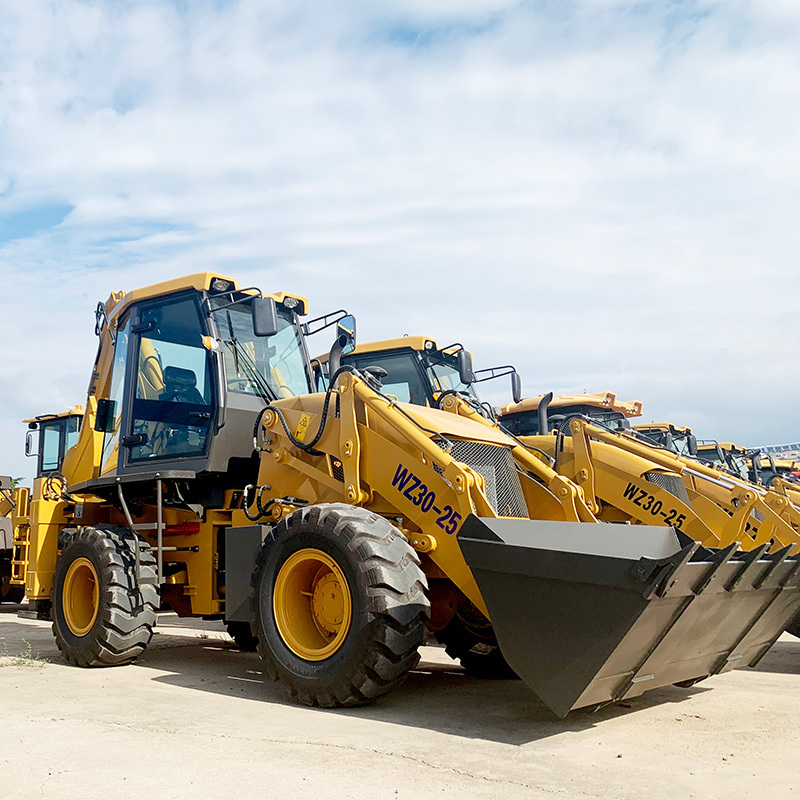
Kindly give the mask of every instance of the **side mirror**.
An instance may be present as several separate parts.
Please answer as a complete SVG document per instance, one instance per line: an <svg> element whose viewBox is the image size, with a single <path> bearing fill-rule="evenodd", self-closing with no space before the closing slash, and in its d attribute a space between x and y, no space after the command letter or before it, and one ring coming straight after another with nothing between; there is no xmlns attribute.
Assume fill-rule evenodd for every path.
<svg viewBox="0 0 800 800"><path fill-rule="evenodd" d="M341 348L341 355L347 355L355 350L356 342L356 323L354 315L348 314L340 319L337 323L336 332L338 342Z"/></svg>
<svg viewBox="0 0 800 800"><path fill-rule="evenodd" d="M109 399L97 399L97 410L94 423L94 431L105 433L113 431L113 427L115 415L115 410L116 402Z"/></svg>
<svg viewBox="0 0 800 800"><path fill-rule="evenodd" d="M25 447L25 457L31 457L39 455L34 449L33 438L33 431L28 431L26 436Z"/></svg>
<svg viewBox="0 0 800 800"><path fill-rule="evenodd" d="M275 335L278 331L278 320L276 304L274 298L257 297L253 299L252 309L254 334L259 337L266 337Z"/></svg>
<svg viewBox="0 0 800 800"><path fill-rule="evenodd" d="M518 403L521 402L522 398L521 379L518 373L515 371L511 373L512 398L514 403Z"/></svg>
<svg viewBox="0 0 800 800"><path fill-rule="evenodd" d="M355 348L356 338L356 325L354 315L349 314L344 316L337 322L336 331L336 338L329 354L328 362L329 382L341 367L341 357L352 352Z"/></svg>
<svg viewBox="0 0 800 800"><path fill-rule="evenodd" d="M459 376L460 382L465 385L470 385L475 381L475 377L473 369L472 356L468 351L462 349L457 352L457 369Z"/></svg>
<svg viewBox="0 0 800 800"><path fill-rule="evenodd" d="M693 434L687 434L687 443L690 456L696 457L698 452L697 443L697 437Z"/></svg>

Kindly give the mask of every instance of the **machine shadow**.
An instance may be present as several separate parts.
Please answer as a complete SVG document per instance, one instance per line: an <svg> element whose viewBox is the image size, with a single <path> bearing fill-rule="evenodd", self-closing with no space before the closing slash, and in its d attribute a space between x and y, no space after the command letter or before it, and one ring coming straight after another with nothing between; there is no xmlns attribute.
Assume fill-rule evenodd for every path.
<svg viewBox="0 0 800 800"><path fill-rule="evenodd" d="M470 677L458 666L424 661L425 657L400 688L370 705L351 709L318 710L322 713L354 717L429 730L456 736L519 746L567 732L578 732L601 724L607 720L666 703L679 703L708 689L667 687L651 691L644 696L596 710L583 709L573 712L565 719L558 719L521 681L485 680ZM135 664L169 673L153 678L157 682L251 700L267 704L293 705L278 687L264 683L260 661L256 654L242 652L231 642L219 639L188 643L176 651L171 647L150 648Z"/></svg>
<svg viewBox="0 0 800 800"><path fill-rule="evenodd" d="M788 674L800 674L800 640L788 634L784 634L784 638L775 643L757 666L750 668L754 671L761 672Z"/></svg>

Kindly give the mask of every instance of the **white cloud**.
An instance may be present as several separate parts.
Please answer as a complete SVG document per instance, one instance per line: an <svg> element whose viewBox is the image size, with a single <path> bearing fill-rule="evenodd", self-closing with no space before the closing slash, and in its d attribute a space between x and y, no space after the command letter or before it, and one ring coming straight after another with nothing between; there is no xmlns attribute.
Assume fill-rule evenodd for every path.
<svg viewBox="0 0 800 800"><path fill-rule="evenodd" d="M645 401L645 415L703 424L698 434L755 443L799 439L793 399L800 385L791 368L799 342L796 328L798 227L798 32L794 4L756 2L653 4L593 1L523 4L491 0L470 3L176 2L32 2L0 8L0 192L0 216L40 205L67 203L75 208L61 226L0 245L0 329L7 346L0 375L0 434L9 471L23 473L21 417L82 402L94 353L92 309L113 289L130 288L186 272L217 269L269 290L288 289L310 296L313 315L345 305L357 314L361 340L417 331L469 344L479 365L516 362L527 391L605 389Z"/></svg>

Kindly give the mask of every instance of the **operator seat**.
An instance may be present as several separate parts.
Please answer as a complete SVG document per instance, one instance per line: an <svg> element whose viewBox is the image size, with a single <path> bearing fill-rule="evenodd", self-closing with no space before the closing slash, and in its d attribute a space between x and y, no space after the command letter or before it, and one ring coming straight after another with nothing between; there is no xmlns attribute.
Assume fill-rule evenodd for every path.
<svg viewBox="0 0 800 800"><path fill-rule="evenodd" d="M158 399L164 388L164 378L160 358L151 340L143 337L140 344L137 397L150 400Z"/></svg>
<svg viewBox="0 0 800 800"><path fill-rule="evenodd" d="M173 366L166 366L163 371L164 381L164 389L158 399L162 401L205 405L205 401L197 388L197 377L193 370Z"/></svg>

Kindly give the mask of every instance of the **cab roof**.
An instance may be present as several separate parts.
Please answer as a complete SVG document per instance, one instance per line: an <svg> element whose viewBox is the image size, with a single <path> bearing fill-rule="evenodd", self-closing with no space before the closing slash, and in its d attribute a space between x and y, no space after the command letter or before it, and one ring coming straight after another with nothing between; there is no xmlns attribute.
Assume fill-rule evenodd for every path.
<svg viewBox="0 0 800 800"><path fill-rule="evenodd" d="M718 445L722 450L733 451L731 450L746 451L745 447L729 442L707 442L703 443L698 443L698 450L706 450L715 449Z"/></svg>
<svg viewBox="0 0 800 800"><path fill-rule="evenodd" d="M415 335L358 344L349 355L355 355L391 351L401 349L410 349L423 352L430 351L440 351L439 345L433 338L419 335ZM325 353L316 358L321 363L327 363L329 353ZM449 352L452 348L446 346L442 352Z"/></svg>
<svg viewBox="0 0 800 800"><path fill-rule="evenodd" d="M132 304L138 301L166 296L186 290L205 291L215 291L222 293L233 291L244 291L255 295L256 291L250 287L241 289L235 279L217 273L205 272L184 276L126 292L120 291L113 291L104 305L111 325ZM278 303L282 303L289 296L299 301L296 307L297 314L304 315L308 312L308 300L302 296L284 292L263 295L272 298Z"/></svg>
<svg viewBox="0 0 800 800"><path fill-rule="evenodd" d="M586 405L601 409L615 411L623 413L625 417L637 417L642 415L642 403L638 401L619 401L614 393L609 392L590 393L579 395L555 395L548 406L552 409L576 405ZM544 395L539 395L524 399L519 403L509 403L499 407L498 412L501 416L514 413L536 410Z"/></svg>
<svg viewBox="0 0 800 800"><path fill-rule="evenodd" d="M690 435L692 434L692 429L687 426L681 426L670 423L656 422L652 422L648 423L642 423L632 426L636 431L651 430L657 430L667 432L673 431L678 433Z"/></svg>
<svg viewBox="0 0 800 800"><path fill-rule="evenodd" d="M52 414L45 414L22 420L25 423L32 424L64 418L73 417L84 417L84 410L82 406L79 405L64 411Z"/></svg>

